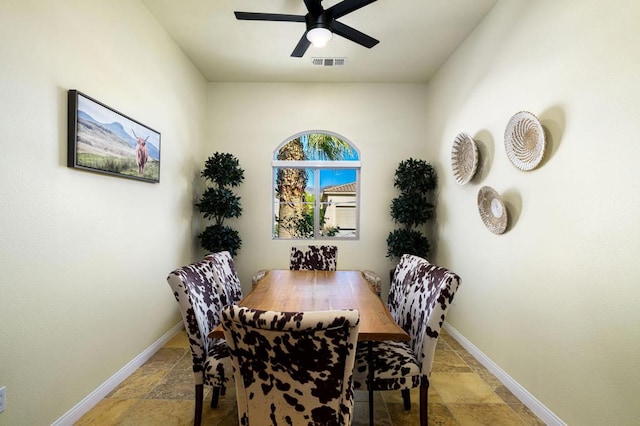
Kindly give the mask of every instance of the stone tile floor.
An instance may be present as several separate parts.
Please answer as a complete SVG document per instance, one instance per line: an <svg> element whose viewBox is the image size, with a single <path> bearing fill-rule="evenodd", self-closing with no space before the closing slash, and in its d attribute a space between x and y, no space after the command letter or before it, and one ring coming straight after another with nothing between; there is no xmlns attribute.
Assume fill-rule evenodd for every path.
<svg viewBox="0 0 640 426"><path fill-rule="evenodd" d="M117 425L148 426L193 425L194 388L189 347L185 331L177 335L142 366L78 421L75 425ZM429 425L545 425L540 420L447 333L443 332L439 341L433 367L429 392ZM404 410L400 392L375 392L375 424L381 426L406 426L419 425L419 396L416 388L411 394L412 408L408 411ZM218 407L214 409L209 408L210 388L205 387L205 399L202 425L238 425L235 391L232 386L220 399ZM356 391L354 426L368 425L368 397L366 392Z"/></svg>

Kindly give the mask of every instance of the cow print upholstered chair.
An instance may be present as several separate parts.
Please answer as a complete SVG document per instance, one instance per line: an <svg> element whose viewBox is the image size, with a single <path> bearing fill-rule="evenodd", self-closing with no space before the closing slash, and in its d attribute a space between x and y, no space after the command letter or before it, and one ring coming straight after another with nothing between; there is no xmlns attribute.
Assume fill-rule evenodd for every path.
<svg viewBox="0 0 640 426"><path fill-rule="evenodd" d="M259 269L252 277L252 288L256 286L258 282L262 280L267 274L270 271L267 269Z"/></svg>
<svg viewBox="0 0 640 426"><path fill-rule="evenodd" d="M420 425L427 426L427 398L430 375L437 342L446 313L460 284L460 277L444 268L429 264L425 259L417 267L413 281L403 289L406 293L399 306L399 324L410 335L410 342L397 342L391 341L373 342L372 347L374 377L373 382L374 390L401 390L406 410L410 409L409 389L420 386ZM367 381L369 348L366 344L358 347L354 377L354 389L368 389Z"/></svg>
<svg viewBox="0 0 640 426"><path fill-rule="evenodd" d="M408 254L402 255L398 264L395 269L392 281L390 287L387 301L387 305L392 317L396 323L400 324L400 307L408 291L408 287L414 282L415 275L418 265L427 260L417 256Z"/></svg>
<svg viewBox="0 0 640 426"><path fill-rule="evenodd" d="M359 325L359 312L353 310L298 312L282 312L254 310L246 307L227 306L222 309L222 323L234 369L239 421L239 425L322 425L331 426L348 425L352 424L353 402L352 378Z"/></svg>
<svg viewBox="0 0 640 426"><path fill-rule="evenodd" d="M373 271L369 270L363 270L362 273L364 277L367 281L374 292L379 296L381 296L382 288L382 281L379 275Z"/></svg>
<svg viewBox="0 0 640 426"><path fill-rule="evenodd" d="M227 345L224 339L212 339L207 335L221 323L219 313L222 306L221 295L223 290L215 279L213 271L209 262L203 261L176 269L168 275L167 280L178 303L188 337L192 358L195 387L195 402L194 425L199 426L201 422L204 385L213 386L211 405L212 409L217 406L219 396L233 377L233 371Z"/></svg>
<svg viewBox="0 0 640 426"><path fill-rule="evenodd" d="M294 246L291 248L290 259L290 270L316 270L335 271L337 268L337 246L327 245L315 246L317 245L311 245L307 246Z"/></svg>
<svg viewBox="0 0 640 426"><path fill-rule="evenodd" d="M235 265L235 264L229 251L222 251L216 253L210 254L205 257L205 260L211 263L215 277L224 290L224 294L221 295L222 305L235 304L242 299L243 296L240 282Z"/></svg>

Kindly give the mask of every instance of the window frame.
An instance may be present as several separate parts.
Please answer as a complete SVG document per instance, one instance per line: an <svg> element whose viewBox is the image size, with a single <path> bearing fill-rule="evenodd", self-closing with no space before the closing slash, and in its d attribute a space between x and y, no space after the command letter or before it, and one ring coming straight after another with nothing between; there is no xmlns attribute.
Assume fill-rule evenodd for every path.
<svg viewBox="0 0 640 426"><path fill-rule="evenodd" d="M310 241L329 240L333 241L340 240L351 241L360 239L361 169L361 154L358 148L349 140L333 132L314 130L299 133L288 138L276 147L272 154L272 160L271 164L272 170L272 186L271 197L272 201L271 216L271 230L272 240ZM276 217L278 213L279 200L276 194L277 169L295 169L313 169L314 209L314 224L313 237L307 238L282 238L276 235L275 229ZM356 175L355 187L356 187L355 201L356 219L355 218L356 228L353 236L332 236L320 235L320 213L322 204L321 200L322 190L320 186L320 175L322 170L333 170L335 169L345 169L354 170ZM357 156L358 160L296 160L292 161L286 160L277 160L277 154L283 146L293 140L311 134L326 134L339 139L348 144Z"/></svg>

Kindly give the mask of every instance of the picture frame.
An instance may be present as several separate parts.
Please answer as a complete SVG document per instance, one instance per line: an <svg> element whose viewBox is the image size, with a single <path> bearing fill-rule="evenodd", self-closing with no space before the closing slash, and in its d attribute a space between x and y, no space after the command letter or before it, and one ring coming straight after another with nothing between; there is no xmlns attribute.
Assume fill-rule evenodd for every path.
<svg viewBox="0 0 640 426"><path fill-rule="evenodd" d="M159 184L160 172L160 149L161 133L125 115L79 91L73 89L68 91L68 150L67 167Z"/></svg>

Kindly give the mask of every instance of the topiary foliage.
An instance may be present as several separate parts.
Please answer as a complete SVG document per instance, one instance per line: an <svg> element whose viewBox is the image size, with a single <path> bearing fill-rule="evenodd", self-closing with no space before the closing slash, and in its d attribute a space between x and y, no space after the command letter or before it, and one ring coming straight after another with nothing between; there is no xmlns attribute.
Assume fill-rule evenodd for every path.
<svg viewBox="0 0 640 426"><path fill-rule="evenodd" d="M242 243L239 233L234 229L223 224L225 219L241 217L242 209L240 202L240 197L234 194L232 190L228 188L238 186L244 179L244 170L240 168L238 159L231 154L215 152L205 163L205 167L201 174L206 180L212 182L213 186L206 189L196 206L206 219L214 220L215 224L207 227L198 237L203 248L210 252L229 251L232 256L236 255Z"/></svg>
<svg viewBox="0 0 640 426"><path fill-rule="evenodd" d="M395 173L394 186L404 193L417 194L424 194L437 188L437 181L436 172L430 164L422 160L410 158L399 163Z"/></svg>
<svg viewBox="0 0 640 426"><path fill-rule="evenodd" d="M242 215L242 208L240 204L240 197L236 195L228 188L215 188L211 187L206 189L200 200L196 205L205 218L215 220L216 224L222 225L225 218L236 218Z"/></svg>
<svg viewBox="0 0 640 426"><path fill-rule="evenodd" d="M244 179L244 170L239 165L239 160L231 154L227 153L221 153L215 152L213 156L209 157L205 163L205 167L201 174L205 179L213 182L220 188L228 186L234 187L239 185Z"/></svg>
<svg viewBox="0 0 640 426"><path fill-rule="evenodd" d="M198 237L203 248L212 253L228 250L232 256L235 256L242 244L238 231L228 226L215 224L207 227Z"/></svg>
<svg viewBox="0 0 640 426"><path fill-rule="evenodd" d="M413 254L425 258L428 254L430 250L430 244L428 239L419 231L404 228L402 229L397 229L389 233L386 241L388 246L388 250L387 257L400 257L404 254Z"/></svg>
<svg viewBox="0 0 640 426"><path fill-rule="evenodd" d="M434 209L434 205L427 202L426 197L422 194L416 194L402 193L400 196L392 200L391 207L391 215L395 222L398 223L404 224L407 229L409 229L425 223L433 217Z"/></svg>
<svg viewBox="0 0 640 426"><path fill-rule="evenodd" d="M412 254L422 257L426 257L430 250L430 243L426 236L416 228L426 223L434 217L435 207L432 203L428 202L428 194L437 188L437 179L435 171L431 165L423 160L410 158L399 163L394 175L394 186L401 191L400 195L392 200L390 208L390 213L395 222L403 225L405 227L391 231L387 238L387 257L398 258L405 254Z"/></svg>

